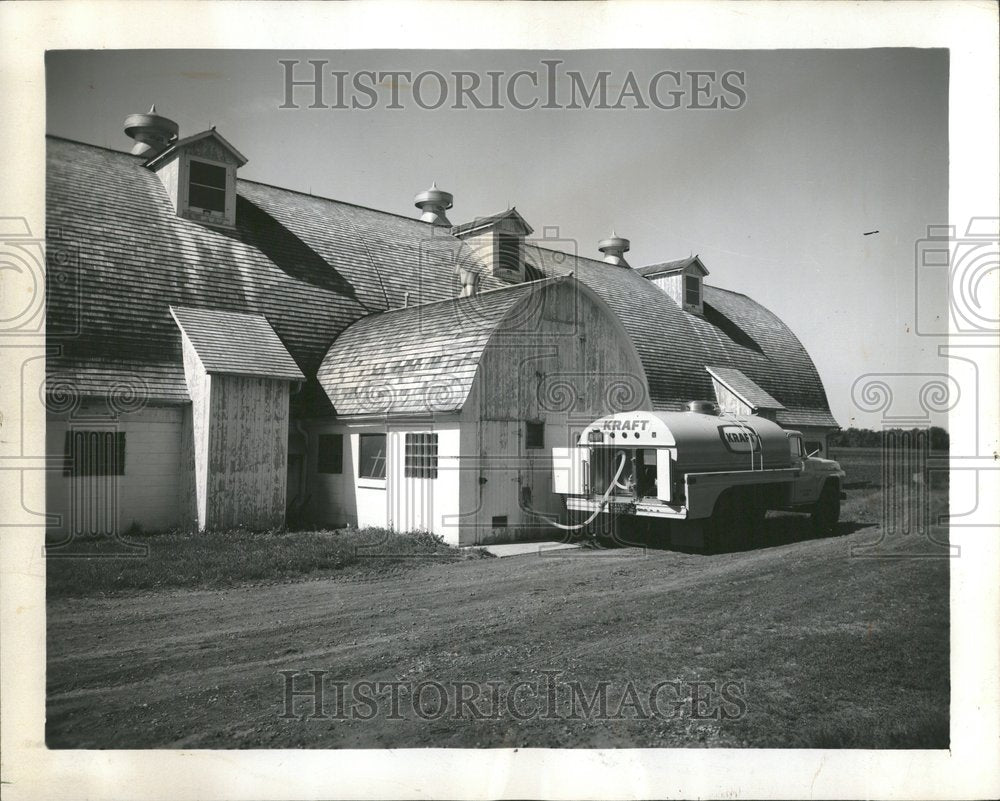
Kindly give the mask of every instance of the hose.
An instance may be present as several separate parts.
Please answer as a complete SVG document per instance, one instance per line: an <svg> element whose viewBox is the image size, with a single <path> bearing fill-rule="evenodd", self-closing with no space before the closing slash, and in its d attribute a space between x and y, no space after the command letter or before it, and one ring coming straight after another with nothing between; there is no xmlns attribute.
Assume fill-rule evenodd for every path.
<svg viewBox="0 0 1000 801"><path fill-rule="evenodd" d="M575 525L568 525L562 524L555 520L532 510L527 510L531 514L562 530L573 531L581 529L590 524L602 511L615 487L626 489L623 485L619 483L619 479L624 469L626 462L626 455L623 451L620 455L617 471L608 488L602 497L598 507L590 517L582 523Z"/></svg>

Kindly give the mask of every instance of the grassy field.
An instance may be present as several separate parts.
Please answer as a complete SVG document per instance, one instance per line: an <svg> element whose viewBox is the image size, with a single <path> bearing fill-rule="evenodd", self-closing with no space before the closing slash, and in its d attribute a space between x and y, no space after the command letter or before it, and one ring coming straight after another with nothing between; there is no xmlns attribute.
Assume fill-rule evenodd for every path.
<svg viewBox="0 0 1000 801"><path fill-rule="evenodd" d="M913 472L910 468L907 457L902 452L889 450L885 452L880 448L859 448L832 447L829 457L838 461L847 474L846 485L853 489L876 488L884 486L886 478L903 478L910 481ZM926 476L936 489L944 489L947 485L947 475L937 471ZM927 458L935 462L948 459L948 451L931 451Z"/></svg>
<svg viewBox="0 0 1000 801"><path fill-rule="evenodd" d="M49 560L47 695L47 743L52 748L487 747L773 747L946 748L949 734L949 559L916 558L922 537L900 536L884 523L883 491L870 487L848 491L837 536L814 540L804 515L771 514L760 548L709 556L659 548L561 552L543 557L484 559L447 550L432 538L369 532L145 536L150 552L147 560ZM589 689L609 681L613 700L629 681L642 691L661 681L739 685L746 712L733 718L694 717L691 691L681 714L666 720L630 715L609 718L421 719L405 703L403 719L283 719L283 672L318 670L345 681L501 682L541 681L547 670ZM381 541L397 553L361 557L357 547ZM936 515L947 510L947 493L933 490L928 501ZM857 548L888 558L856 558Z"/></svg>

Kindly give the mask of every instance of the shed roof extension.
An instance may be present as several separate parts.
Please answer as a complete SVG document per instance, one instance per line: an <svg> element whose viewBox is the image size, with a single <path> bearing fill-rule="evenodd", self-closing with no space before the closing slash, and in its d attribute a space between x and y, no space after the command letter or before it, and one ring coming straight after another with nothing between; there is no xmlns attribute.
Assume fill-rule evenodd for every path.
<svg viewBox="0 0 1000 801"><path fill-rule="evenodd" d="M170 307L170 313L193 347L206 372L262 377L301 382L305 377L263 315L228 312L211 309L197 309Z"/></svg>
<svg viewBox="0 0 1000 801"><path fill-rule="evenodd" d="M770 410L784 409L785 407L738 369L708 366L707 371L741 400L755 410L765 409Z"/></svg>

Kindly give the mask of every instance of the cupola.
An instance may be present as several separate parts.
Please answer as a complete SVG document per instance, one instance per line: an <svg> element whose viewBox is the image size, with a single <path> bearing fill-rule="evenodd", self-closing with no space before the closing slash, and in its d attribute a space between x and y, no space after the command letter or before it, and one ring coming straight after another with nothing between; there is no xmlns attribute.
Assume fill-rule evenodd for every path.
<svg viewBox="0 0 1000 801"><path fill-rule="evenodd" d="M125 133L138 142L131 152L148 157L144 165L159 177L178 216L208 225L232 228L236 222L236 174L238 169L247 163L247 159L213 127L203 132L178 140L178 124L155 113L155 105L148 114L129 115L125 122Z"/></svg>

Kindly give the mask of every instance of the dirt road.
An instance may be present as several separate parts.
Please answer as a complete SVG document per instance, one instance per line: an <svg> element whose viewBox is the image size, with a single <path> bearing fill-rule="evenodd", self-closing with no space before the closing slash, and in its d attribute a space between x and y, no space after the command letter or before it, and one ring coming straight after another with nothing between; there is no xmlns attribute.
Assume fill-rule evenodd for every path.
<svg viewBox="0 0 1000 801"><path fill-rule="evenodd" d="M800 519L769 521L780 544L748 552L707 556L659 550L563 551L553 555L424 564L385 579L353 582L338 578L216 591L168 591L108 599L57 599L49 603L47 732L49 747L310 747L531 746L568 747L922 745L948 737L948 560L861 560L848 558L848 545L878 539L876 525L843 523L841 537L793 542ZM324 690L322 717L318 717L315 696L292 696L292 710L286 708L286 677L279 671L295 671L295 689L309 688L309 670L356 693L356 682L406 682L397 716L380 694L375 716L364 721L372 705L362 703L340 720L333 685ZM611 710L572 715L573 681L589 696L606 680ZM421 691L419 704L405 694L419 682L435 682L456 696L442 703L433 684ZM475 695L480 688L476 715L468 704L456 713L458 695ZM555 713L541 702L553 685L562 705ZM484 703L492 680L497 709ZM633 705L622 704L633 686Z"/></svg>

